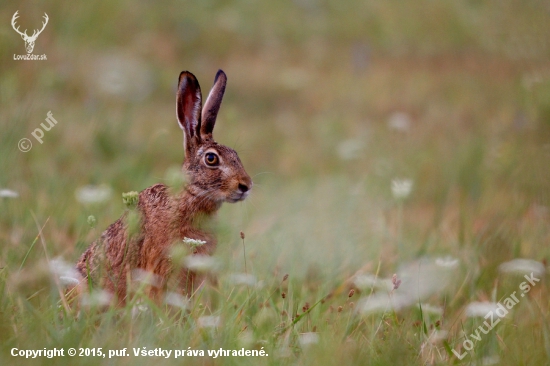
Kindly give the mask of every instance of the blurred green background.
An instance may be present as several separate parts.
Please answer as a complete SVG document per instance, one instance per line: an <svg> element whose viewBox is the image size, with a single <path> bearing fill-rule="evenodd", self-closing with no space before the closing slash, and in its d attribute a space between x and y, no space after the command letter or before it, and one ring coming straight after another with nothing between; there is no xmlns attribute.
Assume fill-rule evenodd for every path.
<svg viewBox="0 0 550 366"><path fill-rule="evenodd" d="M457 319L466 303L494 298L500 280L498 265L515 258L529 258L547 265L550 252L550 2L539 0L466 0L367 1L303 0L269 2L208 0L193 2L113 1L102 0L93 2L13 1L0 3L0 188L18 192L19 198L0 198L0 265L5 291L14 302L20 295L27 299L42 286L32 273L46 262L41 244L28 251L41 226L49 255L74 262L87 245L124 212L120 194L166 181L183 160L182 135L175 117L175 91L179 71L188 70L196 74L205 97L219 68L227 72L228 85L214 134L217 141L236 149L255 184L251 197L241 204L223 206L218 219L219 246L216 254L226 273L244 271L239 231L245 232L249 267L258 279L268 281L287 273L298 282L328 289L340 286L360 268L389 278L405 264L426 257L447 257L460 260L456 281L445 296L434 297L440 306L453 299L449 319ZM548 364L550 357L550 328L540 325L530 330L542 316L547 325L550 311L546 275L533 309L529 307L506 346L493 346L528 364ZM18 9L20 30L39 28L45 11L50 21L36 41L34 54L47 54L47 61L15 61L13 55L26 54L23 41L10 26L10 19ZM112 193L109 200L93 204L79 203L74 192L87 185L107 186ZM38 143L31 134L51 111L58 123ZM392 194L391 181L410 180L413 191L403 200ZM34 145L28 153L18 150L18 140L28 137ZM14 280L25 257L26 278ZM23 334L4 329L11 343ZM16 321L5 314L6 328L15 328ZM95 229L87 224L89 214L97 218Z"/></svg>

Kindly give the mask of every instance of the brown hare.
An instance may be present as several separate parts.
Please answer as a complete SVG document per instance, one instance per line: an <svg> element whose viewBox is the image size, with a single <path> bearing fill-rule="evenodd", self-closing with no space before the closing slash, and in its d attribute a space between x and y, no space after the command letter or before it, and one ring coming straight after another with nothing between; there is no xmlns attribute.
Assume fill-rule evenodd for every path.
<svg viewBox="0 0 550 366"><path fill-rule="evenodd" d="M77 292L84 292L88 285L98 286L116 295L118 304L124 304L127 294L127 286L136 270L151 273L157 282L149 288L149 296L158 301L169 279L175 278L177 289L189 297L203 279L195 273L184 268L177 271L170 258L170 250L175 243L181 243L185 237L206 242L192 250L195 255L212 255L216 245L214 236L202 229L204 220L214 215L224 201L233 203L244 200L249 194L253 184L235 151L214 141L212 134L224 92L227 78L223 70L218 70L214 83L203 107L200 86L194 75L186 71L180 73L176 102L178 122L184 133L185 156L182 169L187 178L187 185L178 193L171 195L167 186L163 184L156 184L140 192L138 197L137 208L139 220L136 233L129 229L129 216L127 212L104 231L99 239L92 243L79 259L76 267L82 278Z"/></svg>

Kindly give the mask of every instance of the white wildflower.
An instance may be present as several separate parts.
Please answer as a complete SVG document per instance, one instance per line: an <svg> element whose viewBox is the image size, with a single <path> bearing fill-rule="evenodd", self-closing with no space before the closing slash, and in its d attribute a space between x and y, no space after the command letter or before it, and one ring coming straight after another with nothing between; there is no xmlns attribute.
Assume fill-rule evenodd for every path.
<svg viewBox="0 0 550 366"><path fill-rule="evenodd" d="M0 189L0 197L9 198L17 198L19 197L19 193L13 190L7 189Z"/></svg>
<svg viewBox="0 0 550 366"><path fill-rule="evenodd" d="M394 286L391 279L386 279L380 278L370 274L362 274L355 276L353 281L354 285L358 288L364 290L369 290L373 288L382 290L387 291L391 291Z"/></svg>
<svg viewBox="0 0 550 366"><path fill-rule="evenodd" d="M178 293L174 292L167 292L165 296L164 301L166 304L184 309L188 308L189 302L188 298Z"/></svg>
<svg viewBox="0 0 550 366"><path fill-rule="evenodd" d="M197 239L193 239L186 237L183 240L184 243L188 245L193 249L194 249L203 245L206 244L206 241L199 240Z"/></svg>
<svg viewBox="0 0 550 366"><path fill-rule="evenodd" d="M393 130L400 132L406 132L411 129L410 128L411 124L411 120L409 116L405 113L401 112L395 112L389 117L388 122L388 127Z"/></svg>
<svg viewBox="0 0 550 366"><path fill-rule="evenodd" d="M305 332L307 333L303 333L299 334L299 339L298 337L299 342L302 347L306 347L313 344L317 344L319 341L319 337L318 333L312 332Z"/></svg>
<svg viewBox="0 0 550 366"><path fill-rule="evenodd" d="M373 275L367 274L362 274L364 275L359 275L355 276L353 282L356 287L363 290L372 288L373 287L378 283L377 277Z"/></svg>
<svg viewBox="0 0 550 366"><path fill-rule="evenodd" d="M78 188L75 193L77 201L83 204L92 204L101 203L107 201L112 195L112 189L105 185L96 186L92 185L89 185Z"/></svg>
<svg viewBox="0 0 550 366"><path fill-rule="evenodd" d="M410 179L393 179L391 182L391 187L392 193L395 199L400 200L406 199L410 194L412 190L413 186L413 181Z"/></svg>
<svg viewBox="0 0 550 366"><path fill-rule="evenodd" d="M229 280L232 284L237 285L243 285L252 287L258 284L258 282L255 276L250 274L238 273L233 274L229 275Z"/></svg>
<svg viewBox="0 0 550 366"><path fill-rule="evenodd" d="M52 274L58 278L61 284L66 286L75 285L79 283L80 275L76 269L73 265L66 262L60 258L53 258L49 263L49 269Z"/></svg>
<svg viewBox="0 0 550 366"><path fill-rule="evenodd" d="M97 222L97 218L96 220L95 216L91 215L89 217L88 215L87 221L88 225L92 228L95 228Z"/></svg>
<svg viewBox="0 0 550 366"><path fill-rule="evenodd" d="M78 278L66 276L59 276L60 284L64 286L75 286L79 284L80 282Z"/></svg>
<svg viewBox="0 0 550 366"><path fill-rule="evenodd" d="M454 258L450 256L446 256L444 257L440 257L435 259L435 264L441 267L451 268L455 268L459 263L459 259Z"/></svg>
<svg viewBox="0 0 550 366"><path fill-rule="evenodd" d="M368 315L376 313L383 313L391 311L398 311L412 304L410 300L407 296L398 293L394 293L391 297L386 293L376 293L372 295L362 299L358 301L357 307L357 311L363 315Z"/></svg>
<svg viewBox="0 0 550 366"><path fill-rule="evenodd" d="M137 304L133 306L131 310L131 314L133 319L137 318L140 314L148 311L149 309L150 308L146 305L138 302Z"/></svg>
<svg viewBox="0 0 550 366"><path fill-rule="evenodd" d="M484 317L488 314L492 312L494 313L499 307L499 304L494 302L473 302L468 304L465 311L467 317Z"/></svg>
<svg viewBox="0 0 550 366"><path fill-rule="evenodd" d="M218 266L218 261L210 256L204 255L192 255L184 258L183 262L185 267L190 270L200 272L206 272L215 270Z"/></svg>
<svg viewBox="0 0 550 366"><path fill-rule="evenodd" d="M443 308L435 306L428 304L420 304L419 306L419 310L421 308L423 313L426 314L430 314L442 316L443 314Z"/></svg>
<svg viewBox="0 0 550 366"><path fill-rule="evenodd" d="M525 259L517 258L519 259L514 259L508 262L503 263L499 266L499 270L504 273L509 273L528 274L532 273L540 276L545 273L545 269L544 265L540 262L533 260L529 259Z"/></svg>
<svg viewBox="0 0 550 366"><path fill-rule="evenodd" d="M96 290L89 293L82 293L82 302L83 306L88 307L102 306L106 306L110 304L113 296L110 292L103 290Z"/></svg>
<svg viewBox="0 0 550 366"><path fill-rule="evenodd" d="M221 318L218 316L202 316L197 319L197 324L199 328L216 328L220 326L221 322Z"/></svg>

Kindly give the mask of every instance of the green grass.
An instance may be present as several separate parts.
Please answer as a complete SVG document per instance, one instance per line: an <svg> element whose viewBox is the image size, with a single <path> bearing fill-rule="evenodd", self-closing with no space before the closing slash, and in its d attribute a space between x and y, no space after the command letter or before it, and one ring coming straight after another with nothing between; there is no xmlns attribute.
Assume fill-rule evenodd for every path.
<svg viewBox="0 0 550 366"><path fill-rule="evenodd" d="M127 348L131 356L111 359L108 364L198 364L349 365L481 364L497 357L500 365L550 365L550 295L548 290L550 249L550 11L546 1L491 1L289 1L266 3L215 0L167 5L121 0L72 4L53 1L38 5L1 3L0 41L0 187L18 191L19 198L0 198L0 364L98 364L93 356L27 360L10 356L10 349L100 348L105 352ZM59 257L73 264L85 248L125 211L121 193L141 190L157 182L168 182L183 160L182 135L175 118L175 86L180 70L190 70L199 78L205 96L219 67L228 74L228 86L215 131L216 140L236 149L255 183L251 197L241 204L223 206L217 218L217 286L210 285L191 300L186 309L150 303L137 288L126 308L85 308L79 313L65 309L47 261ZM541 262L547 272L492 331L474 344L474 351L459 362L451 350L462 351L464 334L471 335L485 319L465 315L468 304L478 301L501 301L518 289L523 277L501 272L498 265L521 257ZM268 357L196 357L191 360L134 357L132 348L173 350L264 349ZM13 54L25 54L23 42L8 23L17 9L21 28L33 29L45 11L51 20L36 42L34 54L47 54L48 61L13 61ZM114 195L105 202L85 206L75 199L75 190L88 184L110 186ZM393 198L390 183L395 179L412 179L412 193L404 201ZM50 111L58 122L38 143L31 135ZM249 287L236 283L234 275L246 272L240 232L246 233L246 270L257 282ZM397 303L405 298L403 307L363 311L388 295ZM34 142L31 151L23 153L16 146L22 137ZM220 317L216 328L198 326L208 316ZM394 291L388 283L394 273L404 282ZM97 219L93 228L87 223L90 214Z"/></svg>

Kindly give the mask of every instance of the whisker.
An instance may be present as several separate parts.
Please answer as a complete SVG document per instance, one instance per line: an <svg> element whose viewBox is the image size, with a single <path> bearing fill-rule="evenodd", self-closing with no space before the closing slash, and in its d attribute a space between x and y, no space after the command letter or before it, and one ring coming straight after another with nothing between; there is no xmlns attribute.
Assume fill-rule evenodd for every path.
<svg viewBox="0 0 550 366"><path fill-rule="evenodd" d="M276 174L273 172L265 171L267 172L261 172L256 174L251 178L254 178L260 175L267 174Z"/></svg>

